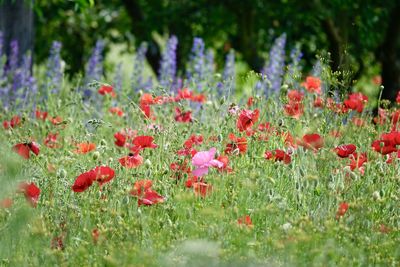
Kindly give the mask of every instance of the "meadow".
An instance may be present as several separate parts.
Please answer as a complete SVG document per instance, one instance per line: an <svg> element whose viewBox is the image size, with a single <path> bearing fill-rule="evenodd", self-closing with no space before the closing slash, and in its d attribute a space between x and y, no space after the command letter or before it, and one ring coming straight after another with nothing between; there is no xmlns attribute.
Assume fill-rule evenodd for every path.
<svg viewBox="0 0 400 267"><path fill-rule="evenodd" d="M125 66L117 65L114 72L103 70L102 43L98 42L87 65L85 76L72 78L64 75L59 43L54 43L46 66L39 66L32 77L28 70L29 54L20 65L0 55L1 123L0 186L0 265L5 266L400 266L400 149L399 110L398 103L386 103L374 114L371 100L363 92L339 91L342 83L323 61L317 61L315 68L308 73L302 71L299 51L295 50L287 57L283 44L287 38L283 35L276 40L263 74L251 73L236 77L234 52L228 53L225 67L217 69L200 38L195 39L190 61L184 73L176 71L176 39L170 38L166 44L158 78L149 76L144 61L145 45L138 47L133 62L132 72L128 78L122 71ZM379 89L379 82L371 82L367 85Z"/></svg>

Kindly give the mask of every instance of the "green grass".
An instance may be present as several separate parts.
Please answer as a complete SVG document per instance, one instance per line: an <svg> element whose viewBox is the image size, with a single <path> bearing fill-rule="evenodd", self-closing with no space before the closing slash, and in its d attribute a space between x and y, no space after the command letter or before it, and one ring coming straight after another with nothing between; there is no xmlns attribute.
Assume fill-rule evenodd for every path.
<svg viewBox="0 0 400 267"><path fill-rule="evenodd" d="M195 196L193 190L185 187L185 178L175 181L169 164L183 159L175 154L191 134L203 134L205 142L195 148L200 151L215 147L220 154L224 151L230 132L243 136L236 128L236 118L226 114L231 101L238 103L234 98L222 104L211 97L202 110L193 115L195 121L189 125L174 122L174 107L176 103L153 107L157 119L153 122L145 120L137 106L137 96L131 104L123 93L117 101L126 113L122 119L109 114L110 99L101 100L101 107L82 104L77 95L66 86L63 97L49 99L46 110L53 116L61 116L65 122L64 126L54 126L48 121L39 121L25 114L22 126L8 131L0 129L0 137L3 142L0 157L1 198L10 197L15 201L11 209L0 209L0 265L11 266L400 266L400 188L399 161L387 165L384 158L369 147L381 132L389 131L389 125L377 126L369 123L370 117L366 114L362 115L367 123L365 127L358 127L349 122L343 126L342 119L348 115L337 115L326 109L317 110L307 106L305 114L298 120L284 116L281 103L271 100L260 100L251 109L260 108L259 122L270 122L277 129L290 132L295 138L307 133L318 133L325 138L325 146L317 152L299 148L294 151L290 165L263 159L264 151L277 148L286 149L281 136L271 135L269 141L259 141L256 136L248 138L248 150L244 155L230 156L233 173L228 174L212 169L205 178L213 187L213 192L204 198ZM124 169L117 160L127 154L127 150L115 147L113 133L127 127L137 130L139 135L153 135L158 148L140 153L147 162L135 169ZM77 176L99 165L108 165L116 171L116 177L100 191L96 183L83 193L75 193L70 189ZM150 206L137 206L137 199L128 194L136 180L151 179L155 190L166 198L165 202ZM367 152L368 158L364 175L347 169L348 159L339 159L332 150L336 145L354 143L358 152ZM40 155L25 161L13 153L10 147L32 137L42 144ZM22 193L14 193L19 181L33 181L42 191L36 208L29 207ZM75 142L91 141L97 145L96 152L80 155L73 153ZM61 149L50 149L43 145L43 139L50 132L60 132ZM339 221L334 218L341 201L349 202L350 208ZM251 215L253 227L238 226L237 219L245 215ZM164 127L159 133L145 130L148 123L156 123ZM52 240L57 237L63 240L63 248L52 248ZM98 242L93 242L92 231L96 227L100 233ZM342 136L335 139L328 133L340 129ZM379 231L381 223L391 230L386 234ZM212 136L218 136L220 141L206 141ZM0 120L10 119L12 113L3 115ZM188 108L190 103L180 102L183 107ZM94 119L102 120L95 123L87 123ZM51 164L55 170L49 171Z"/></svg>

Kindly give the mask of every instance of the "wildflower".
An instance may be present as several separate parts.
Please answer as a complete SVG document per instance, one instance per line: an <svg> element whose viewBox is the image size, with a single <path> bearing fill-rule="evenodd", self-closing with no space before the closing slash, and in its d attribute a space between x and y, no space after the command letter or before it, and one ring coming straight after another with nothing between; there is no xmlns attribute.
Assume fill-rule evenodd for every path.
<svg viewBox="0 0 400 267"><path fill-rule="evenodd" d="M135 181L134 187L131 191L130 194L134 196L138 197L138 206L145 205L151 205L164 202L165 198L157 193L157 192L151 189L152 185L152 181L150 180L140 180L136 182Z"/></svg>
<svg viewBox="0 0 400 267"><path fill-rule="evenodd" d="M94 172L93 171L90 171L83 173L77 177L72 187L72 190L75 192L82 192L89 188L93 183L96 176Z"/></svg>
<svg viewBox="0 0 400 267"><path fill-rule="evenodd" d="M255 226L252 223L251 217L248 215L244 215L246 216L240 217L237 221L238 225L241 226L246 226L250 228L252 228Z"/></svg>
<svg viewBox="0 0 400 267"><path fill-rule="evenodd" d="M112 86L107 85L103 85L98 89L98 93L101 95L109 95L114 98L116 97L116 95Z"/></svg>
<svg viewBox="0 0 400 267"><path fill-rule="evenodd" d="M49 133L44 140L45 147L46 146L50 148L59 148L61 146L58 142L58 133L52 134L54 133Z"/></svg>
<svg viewBox="0 0 400 267"><path fill-rule="evenodd" d="M115 175L115 171L111 168L107 166L97 166L99 167L95 167L92 171L93 171L95 175L94 177L94 181L97 181L99 184L101 186L106 183L107 183L113 179Z"/></svg>
<svg viewBox="0 0 400 267"><path fill-rule="evenodd" d="M390 154L388 153L396 152L397 150L396 144L394 143L390 140L375 140L371 145L374 151L381 153L383 155Z"/></svg>
<svg viewBox="0 0 400 267"><path fill-rule="evenodd" d="M253 126L256 121L258 120L259 116L259 110L257 109L253 111L245 109L240 112L238 120L236 125L237 127L240 132L245 131Z"/></svg>
<svg viewBox="0 0 400 267"><path fill-rule="evenodd" d="M192 116L192 112L190 111L183 112L182 110L177 107L175 109L175 121L184 123L188 123L193 121Z"/></svg>
<svg viewBox="0 0 400 267"><path fill-rule="evenodd" d="M62 124L63 120L60 116L58 116L50 118L51 123L54 125L58 125Z"/></svg>
<svg viewBox="0 0 400 267"><path fill-rule="evenodd" d="M138 136L134 138L132 142L133 144L134 145L130 148L132 152L137 153L140 151L146 149L144 148L149 148L153 149L158 147L157 144L153 143L154 139L154 137L150 136Z"/></svg>
<svg viewBox="0 0 400 267"><path fill-rule="evenodd" d="M228 156L222 155L221 155L216 159L219 161L223 164L222 167L218 167L219 172L220 171L224 171L228 173L231 173L232 171L232 169L229 165L228 167L229 163L229 159Z"/></svg>
<svg viewBox="0 0 400 267"><path fill-rule="evenodd" d="M10 121L3 121L3 125L4 129L14 128L20 125L21 123L21 118L17 115L16 115L12 117Z"/></svg>
<svg viewBox="0 0 400 267"><path fill-rule="evenodd" d="M341 145L335 148L334 150L337 154L339 157L344 158L348 157L355 152L356 148L357 147L353 144L350 144L346 145Z"/></svg>
<svg viewBox="0 0 400 267"><path fill-rule="evenodd" d="M366 153L358 153L354 152L353 154L349 156L350 160L350 164L349 165L351 170L353 171L356 169L358 169L362 174L364 173L364 169L363 165L366 161L367 163L367 158Z"/></svg>
<svg viewBox="0 0 400 267"><path fill-rule="evenodd" d="M228 137L231 141L231 143L228 143L226 147L225 152L227 154L232 154L236 152L242 154L244 154L247 150L247 141L246 137L237 137L232 133L231 132L228 136Z"/></svg>
<svg viewBox="0 0 400 267"><path fill-rule="evenodd" d="M301 146L302 146L307 149L317 150L323 147L324 141L322 137L318 134L305 134L301 140L298 140L298 144Z"/></svg>
<svg viewBox="0 0 400 267"><path fill-rule="evenodd" d="M290 154L289 154L284 151L279 149L275 149L274 151L266 151L264 155L264 158L268 160L272 159L273 160L278 161L282 161L286 164L290 164L291 160L291 158Z"/></svg>
<svg viewBox="0 0 400 267"><path fill-rule="evenodd" d="M31 151L36 155L38 155L40 151L39 145L35 142L29 142L25 143L20 143L13 146L13 150L25 159L29 159L30 157L30 151Z"/></svg>
<svg viewBox="0 0 400 267"><path fill-rule="evenodd" d="M120 117L124 116L124 113L122 109L118 107L111 107L109 110L110 113L113 114L114 114Z"/></svg>
<svg viewBox="0 0 400 267"><path fill-rule="evenodd" d="M48 112L43 112L37 109L36 108L35 115L36 119L39 119L45 121L48 115Z"/></svg>
<svg viewBox="0 0 400 267"><path fill-rule="evenodd" d="M289 90L287 94L287 96L290 104L291 103L296 102L298 103L302 101L304 96L304 93L301 92L297 90Z"/></svg>
<svg viewBox="0 0 400 267"><path fill-rule="evenodd" d="M19 190L24 193L25 197L30 204L34 207L36 207L38 202L41 191L34 183L28 183L24 182L19 185Z"/></svg>
<svg viewBox="0 0 400 267"><path fill-rule="evenodd" d="M304 112L304 108L302 103L296 102L289 102L289 104L287 104L284 106L284 110L285 114L293 118L298 119L301 117Z"/></svg>
<svg viewBox="0 0 400 267"><path fill-rule="evenodd" d="M93 242L95 243L93 244L97 244L98 240L99 240L100 232L97 228L94 228L91 233Z"/></svg>
<svg viewBox="0 0 400 267"><path fill-rule="evenodd" d="M192 171L192 175L200 177L206 175L208 172L209 167L215 167L219 168L223 167L223 163L215 159L214 159L216 151L216 147L215 149L214 147L207 151L202 151L198 152L194 155L192 159L192 163L196 168L196 169Z"/></svg>
<svg viewBox="0 0 400 267"><path fill-rule="evenodd" d="M76 145L77 149L73 151L78 154L85 154L90 152L96 149L96 145L94 143L84 142L83 143L79 143Z"/></svg>
<svg viewBox="0 0 400 267"><path fill-rule="evenodd" d="M12 204L13 206L13 200L10 198L5 198L1 200L0 201L0 207L4 209L8 209L11 208Z"/></svg>
<svg viewBox="0 0 400 267"><path fill-rule="evenodd" d="M127 168L135 168L139 166L143 163L143 158L138 154L133 154L131 153L127 156L123 157L118 160L122 166L126 167Z"/></svg>
<svg viewBox="0 0 400 267"><path fill-rule="evenodd" d="M212 186L209 184L205 182L194 182L193 185L194 192L196 196L199 196L204 197L212 192Z"/></svg>
<svg viewBox="0 0 400 267"><path fill-rule="evenodd" d="M368 97L364 95L361 93L353 93L348 96L348 99L343 102L344 106L345 107L349 109L357 111L359 113L363 112L364 104L368 102Z"/></svg>
<svg viewBox="0 0 400 267"><path fill-rule="evenodd" d="M302 83L302 87L303 85L307 91L311 93L321 94L321 81L318 77L308 76L306 79L306 81Z"/></svg>
<svg viewBox="0 0 400 267"><path fill-rule="evenodd" d="M336 219L338 220L342 217L344 216L347 211L349 207L348 203L344 202L342 202L341 204L340 202L336 215Z"/></svg>

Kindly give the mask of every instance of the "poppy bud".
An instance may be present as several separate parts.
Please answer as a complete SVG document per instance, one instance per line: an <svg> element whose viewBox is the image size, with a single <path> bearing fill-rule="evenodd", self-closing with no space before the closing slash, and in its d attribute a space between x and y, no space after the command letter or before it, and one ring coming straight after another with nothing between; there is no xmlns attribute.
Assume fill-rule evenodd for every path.
<svg viewBox="0 0 400 267"><path fill-rule="evenodd" d="M374 200L380 200L381 197L379 191L374 191L372 195Z"/></svg>
<svg viewBox="0 0 400 267"><path fill-rule="evenodd" d="M59 169L57 172L57 178L62 179L64 179L66 177L67 173L65 170L66 169Z"/></svg>
<svg viewBox="0 0 400 267"><path fill-rule="evenodd" d="M93 156L92 154L94 160L97 160L100 156L100 152L98 151L93 152Z"/></svg>
<svg viewBox="0 0 400 267"><path fill-rule="evenodd" d="M146 166L151 167L152 166L152 162L148 159L146 159L144 163L145 163Z"/></svg>
<svg viewBox="0 0 400 267"><path fill-rule="evenodd" d="M107 146L107 141L105 139L101 139L100 141L100 145L103 146Z"/></svg>

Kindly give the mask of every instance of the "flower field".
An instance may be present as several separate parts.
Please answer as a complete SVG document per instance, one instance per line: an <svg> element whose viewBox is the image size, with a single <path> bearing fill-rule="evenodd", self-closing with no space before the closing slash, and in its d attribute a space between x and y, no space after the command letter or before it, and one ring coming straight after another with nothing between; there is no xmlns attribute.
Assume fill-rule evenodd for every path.
<svg viewBox="0 0 400 267"><path fill-rule="evenodd" d="M138 47L134 60L134 70L128 84L123 77L120 65L113 74L103 70L102 43L98 42L87 65L85 76L81 80L64 76L59 53L62 44L54 43L47 66L31 77L24 64L0 63L1 116L0 195L0 263L6 266L399 266L400 260L400 140L399 118L400 112L396 103L380 108L375 116L368 97L360 92L339 93L335 91L336 83L323 64L310 73L302 72L296 51L285 59L285 34L276 40L263 74L248 73L241 84L250 90L241 90L236 82L234 52L228 53L224 70L218 73L201 40L195 39L190 62L184 75L177 71L175 57L177 40L173 37L167 42L157 80L145 74L143 56L147 46Z"/></svg>

